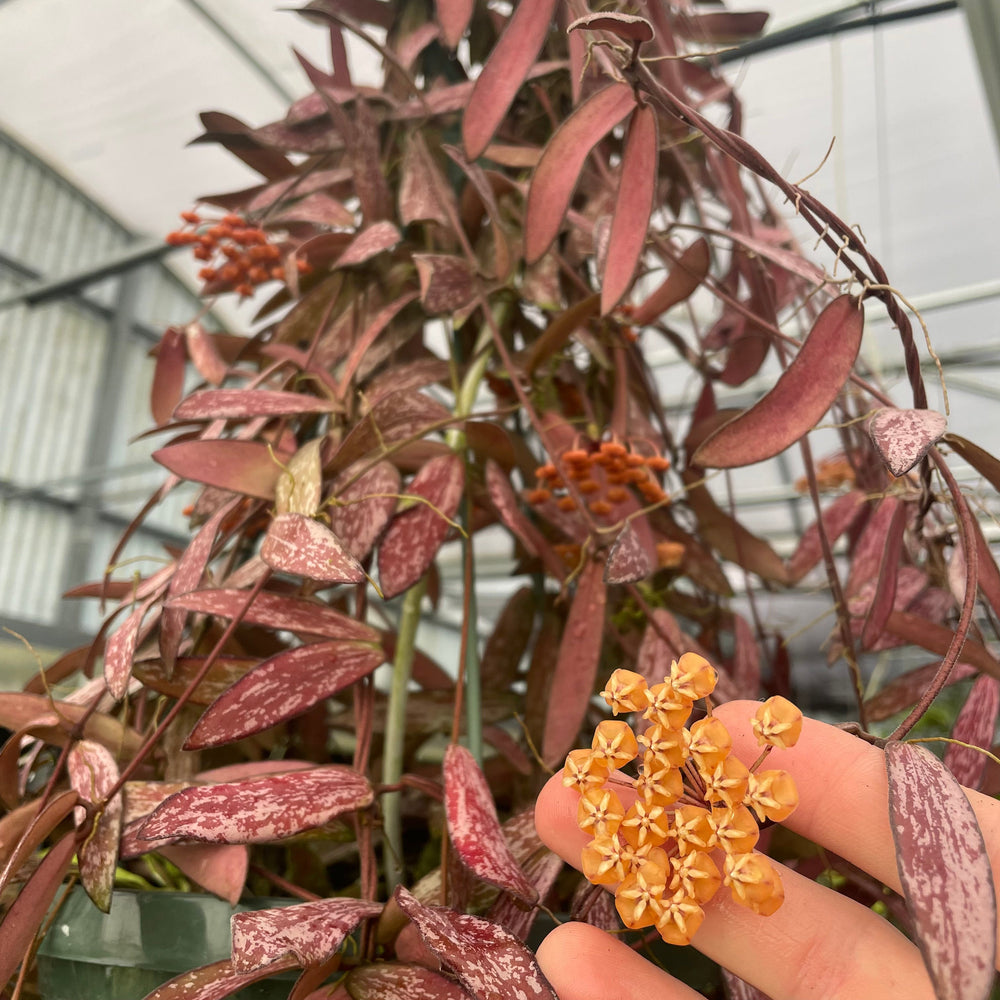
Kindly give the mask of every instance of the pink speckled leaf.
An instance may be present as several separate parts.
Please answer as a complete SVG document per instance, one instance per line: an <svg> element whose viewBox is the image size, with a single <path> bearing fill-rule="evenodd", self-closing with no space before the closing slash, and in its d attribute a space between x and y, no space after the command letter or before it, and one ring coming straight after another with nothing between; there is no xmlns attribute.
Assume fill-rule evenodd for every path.
<svg viewBox="0 0 1000 1000"><path fill-rule="evenodd" d="M657 117L652 107L646 103L633 111L622 159L619 186L606 256L601 293L601 312L604 316L613 309L628 291L644 250L657 182L659 157Z"/></svg>
<svg viewBox="0 0 1000 1000"><path fill-rule="evenodd" d="M402 390L380 398L373 408L347 435L328 467L331 472L341 471L374 451L381 453L384 449L408 439L418 439L431 430L447 426L451 421L452 415L442 404L418 392Z"/></svg>
<svg viewBox="0 0 1000 1000"><path fill-rule="evenodd" d="M711 434L697 449L691 463L710 468L726 468L746 466L776 456L811 430L835 401L851 372L860 347L864 324L864 313L857 298L845 294L832 301L818 317L795 357L769 392L749 408Z"/></svg>
<svg viewBox="0 0 1000 1000"><path fill-rule="evenodd" d="M400 486L400 471L389 462L380 462L343 489L334 484L334 494L338 502L328 508L331 527L348 551L358 560L364 559L371 550L396 508Z"/></svg>
<svg viewBox="0 0 1000 1000"><path fill-rule="evenodd" d="M527 939L538 913L535 908L526 909L521 902L508 893L504 893L493 904L487 914L487 918L501 925L522 942ZM563 859L551 851L544 849L531 857L524 865L524 871L535 890L539 900L545 899L564 867Z"/></svg>
<svg viewBox="0 0 1000 1000"><path fill-rule="evenodd" d="M939 1000L987 1000L994 978L997 923L996 900L989 855L972 806L958 782L937 758L918 745L891 741L886 747L886 763L889 787L889 816L896 849L898 870L914 931Z"/></svg>
<svg viewBox="0 0 1000 1000"><path fill-rule="evenodd" d="M261 731L299 714L370 673L385 660L385 654L381 644L344 641L333 641L306 645L281 652L264 661L225 692L205 711L184 744L184 749L191 750L226 744Z"/></svg>
<svg viewBox="0 0 1000 1000"><path fill-rule="evenodd" d="M529 190L524 222L525 258L528 263L536 263L555 240L571 200L579 176L590 150L636 106L631 86L623 83L615 83L597 92L580 105L560 125L548 143L533 174Z"/></svg>
<svg viewBox="0 0 1000 1000"><path fill-rule="evenodd" d="M402 238L398 229L392 223L383 220L375 222L362 231L346 248L337 261L338 268L362 263L395 246Z"/></svg>
<svg viewBox="0 0 1000 1000"><path fill-rule="evenodd" d="M420 297L425 310L429 314L453 313L466 305L473 299L476 292L476 277L469 263L462 257L444 254L413 254L420 283Z"/></svg>
<svg viewBox="0 0 1000 1000"><path fill-rule="evenodd" d="M239 501L234 497L230 502L222 504L200 529L178 560L167 590L168 598L197 588L211 556L217 532L223 521ZM162 610L158 639L165 674L168 679L172 676L187 614L183 608L166 607Z"/></svg>
<svg viewBox="0 0 1000 1000"><path fill-rule="evenodd" d="M323 963L338 950L345 939L363 920L380 914L384 904L355 898L331 898L278 908L237 913L231 918L232 938L232 966L236 972L248 972L265 967L290 955L303 967Z"/></svg>
<svg viewBox="0 0 1000 1000"><path fill-rule="evenodd" d="M415 924L426 945L455 973L462 986L478 1000L557 1000L555 993L539 968L531 952L505 929L484 919L442 907L424 906L402 886L397 888L395 895L396 902Z"/></svg>
<svg viewBox="0 0 1000 1000"><path fill-rule="evenodd" d="M865 492L856 488L847 493L839 496L824 509L820 519L828 539L831 545L849 528L860 515L867 501ZM795 551L787 562L788 575L793 583L800 581L819 561L822 555L822 547L816 522L806 528Z"/></svg>
<svg viewBox="0 0 1000 1000"><path fill-rule="evenodd" d="M609 552L604 572L604 581L610 584L632 583L645 578L656 569L655 551L650 544L644 544L640 532L636 530L633 521L628 521L616 538Z"/></svg>
<svg viewBox="0 0 1000 1000"><path fill-rule="evenodd" d="M196 370L209 384L220 386L228 374L229 368L220 351L218 342L224 343L227 337L238 344L250 343L246 339L229 335L208 333L199 322L191 322L184 329L187 352Z"/></svg>
<svg viewBox="0 0 1000 1000"><path fill-rule="evenodd" d="M920 462L934 444L946 431L947 421L944 415L933 410L884 408L874 414L868 424L868 432L886 466L894 476L902 476Z"/></svg>
<svg viewBox="0 0 1000 1000"><path fill-rule="evenodd" d="M900 558L902 553L904 532L906 524L907 510L906 505L900 504L896 509L886 532L885 542L873 596L862 629L861 639L863 648L871 648L884 633L885 622L895 606L900 570Z"/></svg>
<svg viewBox="0 0 1000 1000"><path fill-rule="evenodd" d="M168 445L153 453L153 459L181 478L264 499L273 499L275 484L281 472L278 456L262 442L226 439L222 440L190 440Z"/></svg>
<svg viewBox="0 0 1000 1000"><path fill-rule="evenodd" d="M179 836L212 843L265 843L286 838L302 831L320 826L339 814L368 807L373 801L372 788L364 777L349 767L331 765L308 770L251 780L187 788L170 797L155 810L142 826L142 837L148 839Z"/></svg>
<svg viewBox="0 0 1000 1000"><path fill-rule="evenodd" d="M302 393L281 391L269 391L258 389L226 389L204 390L191 393L174 409L173 418L178 420L244 419L259 416L276 416L321 413L325 413L337 408L335 403Z"/></svg>
<svg viewBox="0 0 1000 1000"><path fill-rule="evenodd" d="M280 631L289 631L304 635L316 635L334 639L355 639L365 641L377 641L378 633L368 626L319 602L262 592L255 599L241 619L246 623L261 625ZM228 618L240 614L248 595L244 591L224 589L194 591L172 599L169 603L191 611Z"/></svg>
<svg viewBox="0 0 1000 1000"><path fill-rule="evenodd" d="M378 561L381 587L386 598L394 597L413 585L427 571L450 528L449 520L455 513L462 495L464 480L464 466L460 457L451 453L431 459L423 466L406 489L407 494L423 497L427 502L417 502L409 509L394 517L379 548Z"/></svg>
<svg viewBox="0 0 1000 1000"><path fill-rule="evenodd" d="M957 716L951 735L956 740L989 750L992 745L1000 704L1000 683L993 677L981 675L975 681L965 703ZM944 762L960 784L970 788L979 788L988 759L985 754L954 744L948 744L945 753Z"/></svg>
<svg viewBox="0 0 1000 1000"><path fill-rule="evenodd" d="M438 1000L468 1000L469 994L456 982L443 974L421 966L394 962L381 962L359 966L352 970L346 978L346 988L352 1000Z"/></svg>
<svg viewBox="0 0 1000 1000"><path fill-rule="evenodd" d="M234 970L229 960L224 960L180 974L147 995L143 1000L221 1000L254 983L283 971L297 967L297 963L292 957L272 964L263 969L241 974Z"/></svg>
<svg viewBox="0 0 1000 1000"><path fill-rule="evenodd" d="M556 0L532 0L518 4L476 81L467 102L462 120L462 138L467 159L473 161L481 155L498 129L541 49L549 29L556 6Z"/></svg>
<svg viewBox="0 0 1000 1000"><path fill-rule="evenodd" d="M471 753L460 744L450 744L446 752L443 766L445 790L445 811L449 835L463 864L476 876L516 895L529 902L534 902L538 895L510 851L500 826L492 796L485 778Z"/></svg>
<svg viewBox="0 0 1000 1000"><path fill-rule="evenodd" d="M593 690L602 648L606 599L606 586L603 580L603 567L599 560L589 560L580 575L561 642L548 697L548 705L542 750L543 760L550 766L556 766L563 758L578 736Z"/></svg>
<svg viewBox="0 0 1000 1000"><path fill-rule="evenodd" d="M751 984L725 969L721 969L728 1000L771 1000L768 996Z"/></svg>
<svg viewBox="0 0 1000 1000"><path fill-rule="evenodd" d="M227 901L234 906L238 903L245 886L249 864L249 849L244 845L166 844L157 848L157 852L176 866L186 876L208 891Z"/></svg>
<svg viewBox="0 0 1000 1000"><path fill-rule="evenodd" d="M95 807L96 823L88 824L86 838L79 851L79 866L81 883L95 905L106 914L110 909L122 820L122 795L120 791L109 801L105 801L107 794L118 780L119 771L115 759L104 746L84 739L72 747L67 757L67 770L71 786L81 799ZM79 827L86 819L86 811L79 805L76 809L76 822Z"/></svg>
<svg viewBox="0 0 1000 1000"><path fill-rule="evenodd" d="M155 599L150 598L134 609L109 638L106 644L104 655L104 674L108 689L116 700L122 699L126 694L132 671L134 656L143 622ZM147 631L151 623L147 623ZM160 613L158 608L156 616Z"/></svg>
<svg viewBox="0 0 1000 1000"><path fill-rule="evenodd" d="M186 364L186 355L183 332L176 327L169 327L164 333L157 348L155 366L151 390L151 412L157 426L162 426L168 422L175 407L183 393Z"/></svg>
<svg viewBox="0 0 1000 1000"><path fill-rule="evenodd" d="M298 513L285 513L274 516L260 549L260 557L273 569L325 583L359 583L366 577L360 564L345 548L329 527L314 518Z"/></svg>
<svg viewBox="0 0 1000 1000"><path fill-rule="evenodd" d="M902 506L902 501L896 496L890 494L882 498L863 529L854 549L852 557L850 573L844 587L846 596L850 597L860 592L868 581L875 579L882 561L889 531L897 515L898 508Z"/></svg>

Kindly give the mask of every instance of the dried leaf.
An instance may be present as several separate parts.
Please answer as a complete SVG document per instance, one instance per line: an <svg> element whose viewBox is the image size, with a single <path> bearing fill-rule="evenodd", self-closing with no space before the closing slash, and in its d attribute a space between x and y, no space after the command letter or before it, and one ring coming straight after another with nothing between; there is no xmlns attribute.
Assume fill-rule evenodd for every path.
<svg viewBox="0 0 1000 1000"><path fill-rule="evenodd" d="M143 824L140 838L185 837L211 843L268 843L320 826L342 813L365 808L373 802L373 792L366 779L351 768L339 765L327 766L257 779L188 788L174 794L159 806Z"/></svg>
<svg viewBox="0 0 1000 1000"><path fill-rule="evenodd" d="M707 276L710 264L710 250L705 237L701 237L684 250L664 282L641 304L635 307L632 317L633 322L639 327L651 323L670 308L688 298Z"/></svg>
<svg viewBox="0 0 1000 1000"><path fill-rule="evenodd" d="M647 537L645 541L635 526L635 520L630 520L618 534L609 552L604 572L604 582L611 584L633 583L650 575L657 567L656 556L647 526L645 533Z"/></svg>
<svg viewBox="0 0 1000 1000"><path fill-rule="evenodd" d="M38 868L7 910L0 925L0 938L3 942L3 947L0 951L0 982L7 983L27 953L61 885L76 847L76 839L74 833L67 833L43 858Z"/></svg>
<svg viewBox="0 0 1000 1000"><path fill-rule="evenodd" d="M864 314L857 299L844 294L828 305L817 319L798 353L770 391L755 404L718 430L699 446L691 461L703 467L728 468L749 465L775 456L808 432L830 408L850 374L859 349L863 332Z"/></svg>
<svg viewBox="0 0 1000 1000"><path fill-rule="evenodd" d="M106 796L117 782L119 774L117 765L109 750L97 743L84 740L72 746L67 759L67 770L71 786L83 801L88 802L96 809L92 826L86 827L86 836L79 850L80 880L89 897L102 912L109 913L114 882L119 838L122 822L122 796L120 791L108 802ZM84 821L87 812L81 807L76 808L78 828Z"/></svg>
<svg viewBox="0 0 1000 1000"><path fill-rule="evenodd" d="M445 811L450 839L464 865L476 876L514 894L531 903L535 902L538 894L512 855L503 836L489 787L483 774L471 753L465 747L452 743L446 750L443 768L445 789Z"/></svg>
<svg viewBox="0 0 1000 1000"><path fill-rule="evenodd" d="M1000 461L991 454L968 440L955 434L950 433L943 436L943 440L989 482L1000 493Z"/></svg>
<svg viewBox="0 0 1000 1000"><path fill-rule="evenodd" d="M227 440L189 440L165 446L152 454L153 459L182 479L203 483L249 496L270 500L274 498L275 484L282 471L279 462L282 456L267 445L255 441Z"/></svg>
<svg viewBox="0 0 1000 1000"><path fill-rule="evenodd" d="M613 310L629 289L645 248L648 227L657 185L659 155L657 117L653 107L644 103L633 110L623 154L618 191L608 246L601 293L601 314L605 315ZM603 17L618 19L627 15L614 14ZM652 35L651 26L641 18L635 18L647 26Z"/></svg>
<svg viewBox="0 0 1000 1000"><path fill-rule="evenodd" d="M327 413L337 408L335 403L302 393L255 389L222 389L204 390L191 393L174 409L173 418L179 420L246 419L258 416L279 416L320 413Z"/></svg>
<svg viewBox="0 0 1000 1000"><path fill-rule="evenodd" d="M428 1000L469 1000L469 994L457 983L443 974L421 966L394 962L380 962L358 966L351 971L344 982L352 1000Z"/></svg>
<svg viewBox="0 0 1000 1000"><path fill-rule="evenodd" d="M505 29L476 80L466 105L462 120L463 145L467 159L474 161L483 153L499 126L538 56L549 30L556 6L556 0L534 0L517 5Z"/></svg>
<svg viewBox="0 0 1000 1000"><path fill-rule="evenodd" d="M875 446L892 475L898 477L904 475L921 461L933 445L942 437L947 427L947 421L944 415L932 410L884 408L875 412L868 424L868 432Z"/></svg>
<svg viewBox="0 0 1000 1000"><path fill-rule="evenodd" d="M562 348L579 328L584 327L587 321L599 313L600 297L594 294L575 303L560 313L533 342L528 352L524 367L528 373L534 373L539 366Z"/></svg>
<svg viewBox="0 0 1000 1000"><path fill-rule="evenodd" d="M598 91L572 112L560 125L548 143L532 176L525 212L524 234L525 242L525 260L530 264L539 260L556 238L584 163L592 148L635 107L635 98L631 87L623 83L616 83ZM540 2L528 6L540 7Z"/></svg>
<svg viewBox="0 0 1000 1000"><path fill-rule="evenodd" d="M21 816L29 821L10 852L0 876L0 892L10 884L12 878L31 855L69 814L75 807L79 797L74 791L68 790L51 799L43 808L38 809L39 802L28 803ZM5 851L9 845L4 844Z"/></svg>
<svg viewBox="0 0 1000 1000"><path fill-rule="evenodd" d="M382 645L358 642L333 641L300 646L274 655L246 674L212 704L201 717L184 744L185 751L230 743L298 715L373 671L385 658Z"/></svg>
<svg viewBox="0 0 1000 1000"><path fill-rule="evenodd" d="M995 678L982 674L976 680L964 704L957 717L951 733L952 738L971 745L989 750L992 745L1000 704L1000 685ZM972 749L954 744L948 744L945 751L944 762L959 783L969 788L979 788L988 760L985 754Z"/></svg>
<svg viewBox="0 0 1000 1000"><path fill-rule="evenodd" d="M939 1000L987 1000L993 983L996 956L997 906L989 856L975 813L961 786L936 757L918 745L891 741L886 748L886 763L889 787L889 814L896 850L898 871L917 939Z"/></svg>
<svg viewBox="0 0 1000 1000"><path fill-rule="evenodd" d="M479 1000L525 1000L526 996L538 1000L557 1000L552 988L542 974L531 952L515 937L498 925L478 917L459 913L443 907L425 907L401 885L396 890L394 899L416 926L424 942L457 977L465 989Z"/></svg>
<svg viewBox="0 0 1000 1000"><path fill-rule="evenodd" d="M290 955L303 967L323 963L335 953L349 934L364 920L378 915L383 909L382 903L354 898L332 898L272 909L248 911L234 914L231 919L232 935L232 967L237 972L244 973L263 968Z"/></svg>
<svg viewBox="0 0 1000 1000"><path fill-rule="evenodd" d="M607 594L603 576L603 567L600 561L590 560L585 565L580 575L567 620L553 674L547 702L548 710L542 747L542 758L550 768L559 764L578 736L594 687L602 647L605 607Z"/></svg>
<svg viewBox="0 0 1000 1000"><path fill-rule="evenodd" d="M394 517L379 548L378 561L381 588L387 599L396 596L414 584L427 571L450 528L450 522L461 500L464 481L464 466L460 456L450 453L432 459L421 468L406 490L407 494L424 498L425 502L420 502Z"/></svg>
<svg viewBox="0 0 1000 1000"><path fill-rule="evenodd" d="M175 698L185 691L204 664L205 657L179 657L175 662L173 670L168 672L162 659L140 660L133 665L133 677L152 690ZM221 656L215 661L205 677L190 695L189 700L194 704L205 706L211 703L223 692L260 662L257 657L233 657Z"/></svg>
<svg viewBox="0 0 1000 1000"><path fill-rule="evenodd" d="M90 713L86 707L63 701L55 701L47 696L6 691L0 701L0 726L14 732L40 719L45 719L54 713L59 717L66 735L85 719L83 737L98 742L123 758L132 758L142 743L141 735L131 728L123 726L116 718L100 712ZM64 747L68 741L67 736L54 732L47 737L47 742Z"/></svg>
<svg viewBox="0 0 1000 1000"><path fill-rule="evenodd" d="M254 983L286 970L298 967L296 961L291 958L271 964L263 969L248 973L239 973L233 970L230 960L224 960L180 974L147 995L143 1000L221 1000Z"/></svg>
<svg viewBox="0 0 1000 1000"><path fill-rule="evenodd" d="M274 569L316 581L328 583L359 583L365 579L365 574L360 564L345 548L333 532L323 522L299 513L279 513L272 521L260 549L261 559Z"/></svg>
<svg viewBox="0 0 1000 1000"><path fill-rule="evenodd" d="M182 397L186 371L186 351L183 331L170 326L164 333L157 348L156 361L151 389L150 405L153 418L157 426L162 426L169 421L175 407Z"/></svg>
<svg viewBox="0 0 1000 1000"><path fill-rule="evenodd" d="M222 589L197 591L174 598L169 603L192 611L231 619L239 614L245 623L261 625L280 631L290 631L303 635L317 635L332 639L353 639L371 642L377 641L378 633L369 626L318 602L262 592L256 596L249 608L243 610L249 595L245 591Z"/></svg>
<svg viewBox="0 0 1000 1000"><path fill-rule="evenodd" d="M583 29L595 31L607 31L626 41L643 42L652 40L654 33L651 23L643 17L616 12L593 13L577 18L568 25L567 32Z"/></svg>

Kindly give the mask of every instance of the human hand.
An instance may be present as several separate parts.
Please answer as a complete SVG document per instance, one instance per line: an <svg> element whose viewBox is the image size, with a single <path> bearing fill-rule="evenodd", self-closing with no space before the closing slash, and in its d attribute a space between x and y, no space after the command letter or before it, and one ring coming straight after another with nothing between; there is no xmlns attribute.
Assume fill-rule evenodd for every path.
<svg viewBox="0 0 1000 1000"><path fill-rule="evenodd" d="M934 1000L934 991L917 947L874 911L780 865L786 901L774 915L761 917L734 903L727 892L719 892L706 906L706 919L692 941L700 951L776 1000L857 1000L873 996L883 1000ZM793 749L773 749L766 766L787 769L795 779L800 798L798 807L784 825L839 855L898 892L900 888L888 815L888 789L883 751L832 726L806 719L799 742ZM621 940L589 925L569 922L550 933L538 950L538 963L562 1000L696 1000L698 994L640 956ZM556 775L545 785L536 805L535 820L540 839L568 862L579 868L581 852L590 837L577 827L578 794ZM748 724L756 704L736 701L715 708L733 736L734 752L748 762L760 753ZM996 873L1000 871L1000 801L968 790Z"/></svg>

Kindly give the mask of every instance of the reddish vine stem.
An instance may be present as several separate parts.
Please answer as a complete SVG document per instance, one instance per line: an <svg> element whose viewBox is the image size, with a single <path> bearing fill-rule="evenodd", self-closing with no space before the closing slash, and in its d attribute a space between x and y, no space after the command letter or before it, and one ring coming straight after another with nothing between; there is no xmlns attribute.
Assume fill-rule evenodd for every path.
<svg viewBox="0 0 1000 1000"><path fill-rule="evenodd" d="M937 467L945 482L952 499L960 527L962 543L965 554L966 566L965 593L959 620L954 636L933 680L924 691L918 703L887 739L891 741L900 740L908 734L946 684L954 667L957 662L971 626L978 585L978 549L975 538L975 528L969 508L954 477L937 448L930 448L929 456Z"/></svg>

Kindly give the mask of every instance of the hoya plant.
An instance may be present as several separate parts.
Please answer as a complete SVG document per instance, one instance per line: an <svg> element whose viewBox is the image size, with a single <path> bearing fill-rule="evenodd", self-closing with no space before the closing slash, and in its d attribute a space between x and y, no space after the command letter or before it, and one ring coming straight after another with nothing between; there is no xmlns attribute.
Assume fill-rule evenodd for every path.
<svg viewBox="0 0 1000 1000"><path fill-rule="evenodd" d="M721 871L708 847L687 853L692 898L659 936L683 944L715 877L770 886L743 894L764 921L783 895L761 846L795 805L795 787L752 761L723 764L712 704L768 696L755 725L772 740L796 728L800 667L753 595L825 588L834 610L829 659L851 679L853 733L896 718L885 745L905 904L833 856L820 862L799 844L802 871L826 877L860 900L886 905L922 944L939 996L986 996L995 960L995 902L981 835L957 782L979 784L998 713L1000 571L949 466L955 454L1000 488L1000 463L929 410L911 312L855 229L777 171L741 135L741 105L711 54L762 29L766 15L643 0L590 13L579 0L533 0L494 6L472 0L314 0L299 12L330 34L330 66L301 61L309 91L278 121L253 127L225 113L204 113L201 141L219 144L260 174L253 188L203 197L168 238L198 259L205 298L253 299L257 316L249 330L210 333L198 321L165 331L156 351L150 410L164 482L133 523L183 484L195 484L188 544L148 577L116 570L133 532L108 557L109 574L70 595L100 600L107 614L92 644L67 654L20 692L0 697L0 722L14 733L0 751L1 983L23 996L41 930L69 875L106 911L116 884L196 885L234 903L244 894L289 894L297 905L234 916L232 958L185 974L150 996L212 999L292 968L301 974L290 996L553 997L526 944L543 909L620 929L608 884L639 937L654 889L609 874L596 847L581 865L596 887L573 877L535 834L531 806L547 776L561 770L581 794L581 827L606 834L617 815L607 782L643 743L651 757L627 781L664 799L631 819L601 850L672 849L719 807L743 811L726 833L739 848ZM788 553L751 531L730 470L769 462L788 450L800 456L814 517ZM896 330L911 397L901 407L863 366L865 311L883 311ZM947 684L972 678L943 761L903 740ZM428 648L420 624L450 586L462 606L456 655ZM883 651L909 645L933 661L864 696L870 664ZM686 367L691 406L668 409L652 354L667 351ZM354 84L345 58L348 33L378 53L385 75L378 89ZM509 566L509 598L495 617L479 614L483 563ZM816 251L801 252L786 215L815 231ZM755 401L746 409L726 406L753 379ZM51 686L76 679L78 691L58 700ZM607 704L633 721L605 719ZM956 844L973 860L959 871ZM750 602L733 604L735 580Z"/></svg>

